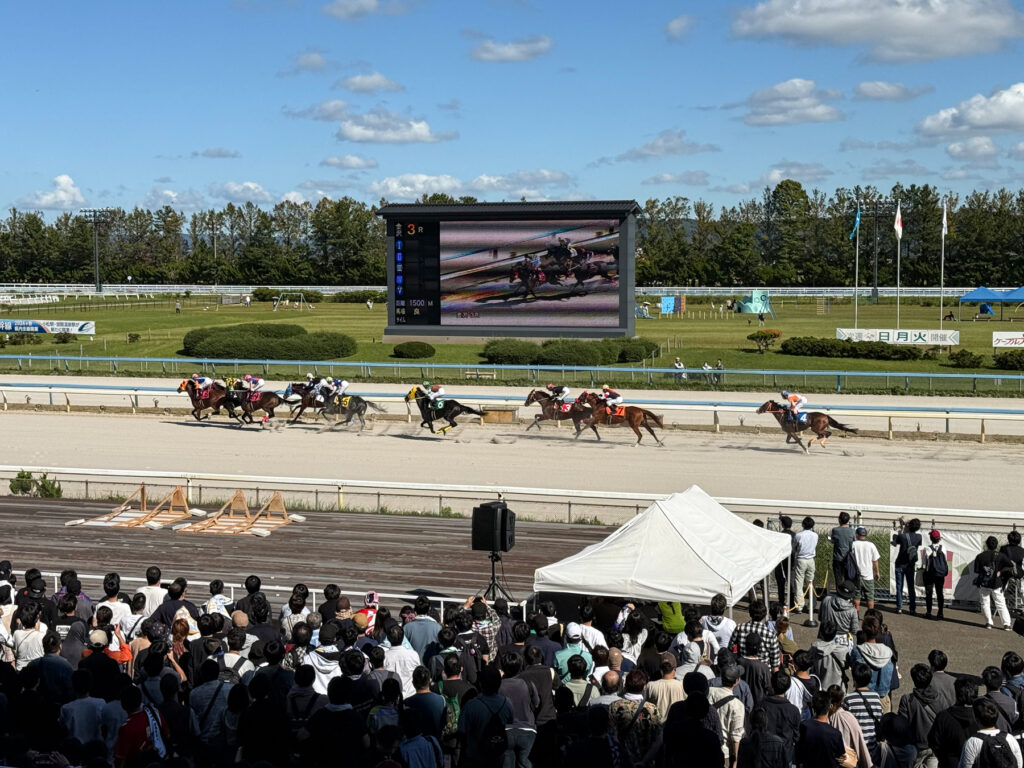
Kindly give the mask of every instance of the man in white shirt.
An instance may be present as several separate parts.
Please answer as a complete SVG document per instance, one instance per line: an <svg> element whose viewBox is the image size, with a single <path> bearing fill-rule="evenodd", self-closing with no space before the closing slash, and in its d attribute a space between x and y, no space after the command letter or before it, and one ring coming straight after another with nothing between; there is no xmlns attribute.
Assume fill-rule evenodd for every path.
<svg viewBox="0 0 1024 768"><path fill-rule="evenodd" d="M149 618L160 606L166 597L167 591L161 584L161 569L153 565L147 569L146 574L147 586L140 588L136 593L146 595L146 606L143 612L144 617Z"/></svg>
<svg viewBox="0 0 1024 768"><path fill-rule="evenodd" d="M805 517L802 522L802 530L794 535L794 584L797 594L794 612L806 611L804 604L804 598L809 586L813 584L815 573L815 559L818 540L818 535L814 530L815 521L810 517Z"/></svg>
<svg viewBox="0 0 1024 768"><path fill-rule="evenodd" d="M404 639L404 632L401 626L394 625L389 629L387 634L391 647L387 648L383 666L385 670L393 672L399 676L402 684L403 699L416 695L416 690L412 680L413 672L421 663L419 655L413 648L403 645Z"/></svg>
<svg viewBox="0 0 1024 768"><path fill-rule="evenodd" d="M867 540L867 530L863 527L858 527L855 532L856 538L852 545L851 550L858 569L857 588L854 601L854 607L859 611L861 599L866 600L868 609L874 609L875 580L880 577L878 564L880 556L876 546L871 542Z"/></svg>
<svg viewBox="0 0 1024 768"><path fill-rule="evenodd" d="M984 749L991 755L996 752L1009 752L1018 768L1024 768L1024 761L1016 739L1003 732L999 731L996 725L999 715L998 705L989 698L978 698L972 705L974 715L980 727L965 743L961 755L958 768L974 768L981 763L979 759Z"/></svg>

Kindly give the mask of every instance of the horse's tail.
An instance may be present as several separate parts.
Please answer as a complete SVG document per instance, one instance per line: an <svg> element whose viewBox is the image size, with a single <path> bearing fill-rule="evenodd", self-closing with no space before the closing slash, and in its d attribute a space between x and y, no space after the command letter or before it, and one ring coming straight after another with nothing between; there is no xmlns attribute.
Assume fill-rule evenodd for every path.
<svg viewBox="0 0 1024 768"><path fill-rule="evenodd" d="M459 405L463 412L482 417L485 416L483 412L461 403Z"/></svg>
<svg viewBox="0 0 1024 768"><path fill-rule="evenodd" d="M641 409L644 416L645 421L649 419L654 421L655 424L660 428L664 428L663 417L645 409Z"/></svg>
<svg viewBox="0 0 1024 768"><path fill-rule="evenodd" d="M363 399L363 401L368 407L377 412L383 413L386 412L384 408L370 401Z"/></svg>
<svg viewBox="0 0 1024 768"><path fill-rule="evenodd" d="M857 434L858 430L843 424L837 421L832 417L828 415L828 422L829 426L833 427L842 431L849 432L847 433Z"/></svg>

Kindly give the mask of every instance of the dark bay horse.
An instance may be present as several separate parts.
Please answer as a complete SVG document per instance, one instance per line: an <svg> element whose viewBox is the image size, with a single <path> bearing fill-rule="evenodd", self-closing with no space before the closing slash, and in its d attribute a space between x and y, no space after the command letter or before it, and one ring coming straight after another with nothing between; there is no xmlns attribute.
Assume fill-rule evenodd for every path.
<svg viewBox="0 0 1024 768"><path fill-rule="evenodd" d="M334 394L328 397L322 411L325 417L329 415L337 415L345 417L344 421L340 420L327 428L332 429L336 426L350 424L354 418L358 418L360 422L360 431L366 426L365 417L367 408L383 413L385 409L357 395L344 395Z"/></svg>
<svg viewBox="0 0 1024 768"><path fill-rule="evenodd" d="M511 294L505 299L513 298L521 293L526 298L532 295L535 298L539 298L536 293L536 289L539 284L539 280L536 269L520 264L513 264L509 273L509 285L514 287ZM519 286L514 285L518 280Z"/></svg>
<svg viewBox="0 0 1024 768"><path fill-rule="evenodd" d="M450 430L457 426L455 418L466 413L481 416L485 415L481 412L449 398L443 398L443 406L439 409L435 408L428 397L423 392L419 386L414 386L404 398L407 403L415 401L419 408L422 419L421 426L429 429L431 433L444 435ZM444 418L449 424L435 431L433 425L434 419Z"/></svg>
<svg viewBox="0 0 1024 768"><path fill-rule="evenodd" d="M250 424L254 423L253 413L262 410L264 415L260 422L261 427L275 416L275 409L284 402L281 396L275 392L267 391L250 392L244 381L235 381L234 388L241 402L241 408L244 420Z"/></svg>
<svg viewBox="0 0 1024 768"><path fill-rule="evenodd" d="M774 416L787 436L787 444L795 441L804 449L805 453L809 451L809 445L805 445L799 436L799 432L809 428L816 436L810 440L810 444L820 441L821 446L825 447L825 442L832 434L830 427L853 434L857 434L858 430L843 424L837 421L827 414L820 412L809 412L805 421L794 422L788 418L788 407L773 400L769 400L758 408L757 414L770 413Z"/></svg>
<svg viewBox="0 0 1024 768"><path fill-rule="evenodd" d="M534 389L530 392L523 405L528 406L534 403L540 404L541 413L535 416L534 421L526 427L526 431L535 426L540 429L540 422L546 420L562 421L568 419L573 421L577 437L582 430L582 423L593 416L593 410L588 406L575 409L572 403L567 403L568 409L563 409L558 401L546 391ZM590 427L600 441L600 436L595 426L591 424Z"/></svg>
<svg viewBox="0 0 1024 768"><path fill-rule="evenodd" d="M318 403L313 388L305 382L290 383L284 393L284 400L293 415L288 423L293 424L298 421L306 409L312 409L315 415L322 415L325 407L325 402ZM296 403L293 399L296 395L299 399Z"/></svg>
<svg viewBox="0 0 1024 768"><path fill-rule="evenodd" d="M628 425L638 437L634 447L642 442L641 426L647 430L659 445L663 444L651 427L651 422L660 428L664 428L662 417L648 410L635 406L622 406L616 407L614 412L609 414L607 407L597 394L584 392L577 401L577 405L581 403L587 403L593 410L593 415L582 424L594 428L599 423L612 425L624 423Z"/></svg>
<svg viewBox="0 0 1024 768"><path fill-rule="evenodd" d="M189 396L193 406L192 414L196 420L200 421L214 414L219 414L221 407L226 408L230 417L238 419L235 409L239 404L232 393L228 390L224 382L216 381L208 388L201 391L195 380L189 379L181 382L177 392L186 392ZM203 417L202 412L208 409L212 412Z"/></svg>

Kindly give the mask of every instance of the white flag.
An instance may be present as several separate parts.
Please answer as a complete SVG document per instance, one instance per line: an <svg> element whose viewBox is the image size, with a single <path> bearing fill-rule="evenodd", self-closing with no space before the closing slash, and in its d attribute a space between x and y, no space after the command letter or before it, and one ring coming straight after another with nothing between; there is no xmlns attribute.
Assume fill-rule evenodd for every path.
<svg viewBox="0 0 1024 768"><path fill-rule="evenodd" d="M943 204L942 235L942 236L946 237L948 233L947 216L947 207L945 201Z"/></svg>
<svg viewBox="0 0 1024 768"><path fill-rule="evenodd" d="M894 229L896 233L897 238L900 239L902 238L903 230L903 225L901 213L901 203L899 200L894 224Z"/></svg>

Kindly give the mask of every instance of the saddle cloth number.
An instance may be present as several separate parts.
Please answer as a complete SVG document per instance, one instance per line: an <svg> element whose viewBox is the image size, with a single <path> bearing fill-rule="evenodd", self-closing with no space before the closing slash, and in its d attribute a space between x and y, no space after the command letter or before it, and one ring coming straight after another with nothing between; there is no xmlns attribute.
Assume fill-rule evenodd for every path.
<svg viewBox="0 0 1024 768"><path fill-rule="evenodd" d="M248 398L250 402L256 402L260 400L261 396L261 392L251 392Z"/></svg>
<svg viewBox="0 0 1024 768"><path fill-rule="evenodd" d="M210 398L211 392L212 391L208 388L204 389L201 389L199 393L199 400L206 400Z"/></svg>
<svg viewBox="0 0 1024 768"><path fill-rule="evenodd" d="M351 400L351 396L347 396L342 397L340 401L340 406L343 408L348 408Z"/></svg>
<svg viewBox="0 0 1024 768"><path fill-rule="evenodd" d="M572 405L568 403L563 403L560 405L560 409L562 413L567 413L571 411Z"/></svg>

